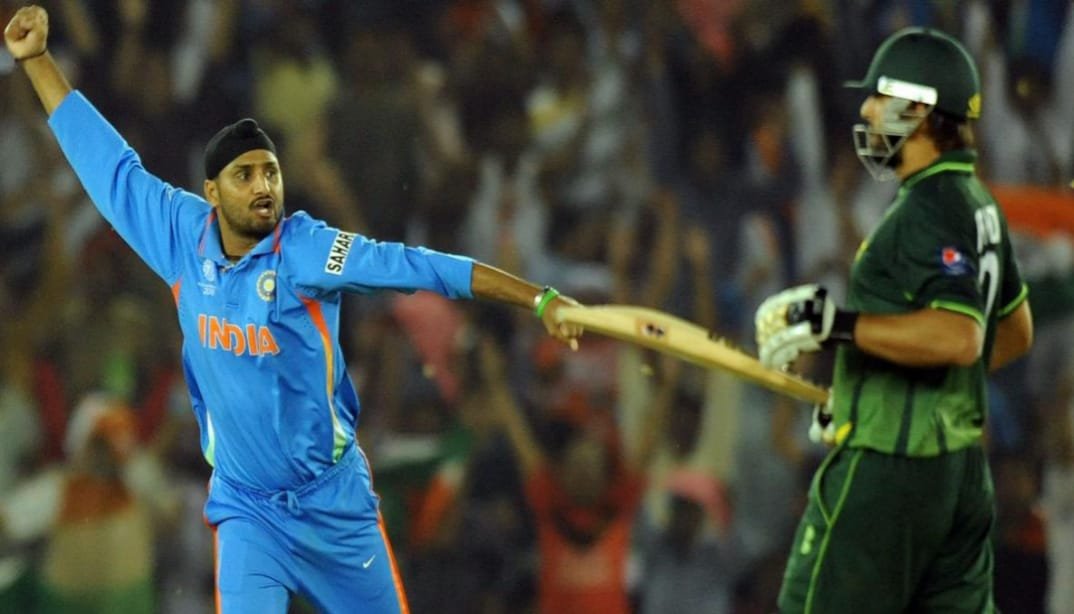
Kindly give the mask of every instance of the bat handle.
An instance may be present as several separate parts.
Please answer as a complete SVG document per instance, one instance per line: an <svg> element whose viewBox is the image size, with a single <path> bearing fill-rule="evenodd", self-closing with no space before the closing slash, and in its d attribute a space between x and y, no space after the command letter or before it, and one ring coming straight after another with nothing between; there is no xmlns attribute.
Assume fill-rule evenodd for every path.
<svg viewBox="0 0 1074 614"><path fill-rule="evenodd" d="M814 413L809 432L809 439L815 443L824 443L826 439L832 438L834 434L828 431L832 426L833 416L827 404L819 405L814 406Z"/></svg>

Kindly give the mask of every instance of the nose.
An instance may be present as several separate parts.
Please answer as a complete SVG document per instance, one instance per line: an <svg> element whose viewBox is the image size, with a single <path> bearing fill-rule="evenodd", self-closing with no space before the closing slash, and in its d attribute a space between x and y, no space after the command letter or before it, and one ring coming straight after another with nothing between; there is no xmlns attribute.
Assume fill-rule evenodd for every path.
<svg viewBox="0 0 1074 614"><path fill-rule="evenodd" d="M872 116L876 115L883 110L878 111L879 105L883 105L886 97L880 96L874 94L867 97L863 102L859 111L862 119L868 122L870 121Z"/></svg>
<svg viewBox="0 0 1074 614"><path fill-rule="evenodd" d="M255 192L260 195L270 193L270 180L267 173L260 173L255 181L252 182Z"/></svg>

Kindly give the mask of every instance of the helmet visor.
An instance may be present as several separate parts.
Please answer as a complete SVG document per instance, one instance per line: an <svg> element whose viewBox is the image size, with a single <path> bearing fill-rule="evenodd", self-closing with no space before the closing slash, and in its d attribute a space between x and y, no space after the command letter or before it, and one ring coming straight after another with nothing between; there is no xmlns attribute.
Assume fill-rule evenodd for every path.
<svg viewBox="0 0 1074 614"><path fill-rule="evenodd" d="M856 154L873 177L880 182L896 178L894 168L897 164L896 155L909 137L921 124L932 110L932 105L927 103L915 104L915 102L904 98L884 97L880 120L874 124L856 124L853 128L853 136Z"/></svg>

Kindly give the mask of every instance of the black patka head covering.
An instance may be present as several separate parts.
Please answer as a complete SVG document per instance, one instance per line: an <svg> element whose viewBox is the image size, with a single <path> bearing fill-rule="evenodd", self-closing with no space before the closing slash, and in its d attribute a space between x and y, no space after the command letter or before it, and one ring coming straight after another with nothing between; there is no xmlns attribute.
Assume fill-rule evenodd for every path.
<svg viewBox="0 0 1074 614"><path fill-rule="evenodd" d="M234 123L224 127L211 138L206 148L204 158L204 167L206 178L212 179L216 177L223 168L233 160L244 153L252 150L263 149L276 153L275 145L265 132L259 127L256 121L250 118L243 118Z"/></svg>

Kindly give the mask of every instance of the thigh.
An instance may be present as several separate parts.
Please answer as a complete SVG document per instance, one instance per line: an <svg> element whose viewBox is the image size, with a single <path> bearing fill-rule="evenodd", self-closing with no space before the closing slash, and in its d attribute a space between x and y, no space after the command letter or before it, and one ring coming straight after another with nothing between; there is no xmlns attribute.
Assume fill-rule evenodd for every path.
<svg viewBox="0 0 1074 614"><path fill-rule="evenodd" d="M869 612L874 614L902 612L908 599L907 526L902 522L898 507L894 504L886 467L876 465L873 454L864 450L836 449L828 458L815 475L808 502L793 543L779 597L780 612L851 613Z"/></svg>
<svg viewBox="0 0 1074 614"><path fill-rule="evenodd" d="M340 470L313 492L303 495L302 514L294 519L288 533L292 547L302 554L297 558L296 577L299 593L310 600L320 611L329 614L358 612L373 614L397 614L409 612L397 568L378 508L378 498L372 490L368 466L356 452L341 460Z"/></svg>
<svg viewBox="0 0 1074 614"><path fill-rule="evenodd" d="M320 611L329 614L356 612L372 614L406 614L409 610L395 559L382 523L378 517L375 521L355 524L346 542L308 559L309 564L299 578L299 592L309 599Z"/></svg>
<svg viewBox="0 0 1074 614"><path fill-rule="evenodd" d="M221 614L285 614L289 601L288 576L284 564L286 555L270 536L254 522L236 518L224 521L215 527L216 575L218 610Z"/></svg>
<svg viewBox="0 0 1074 614"><path fill-rule="evenodd" d="M955 512L946 533L921 578L910 610L917 612L957 613L962 612L977 614L994 612L993 591L993 577L994 563L991 536L994 520L994 492L984 451L975 448L951 454L950 463L961 479L956 491Z"/></svg>

